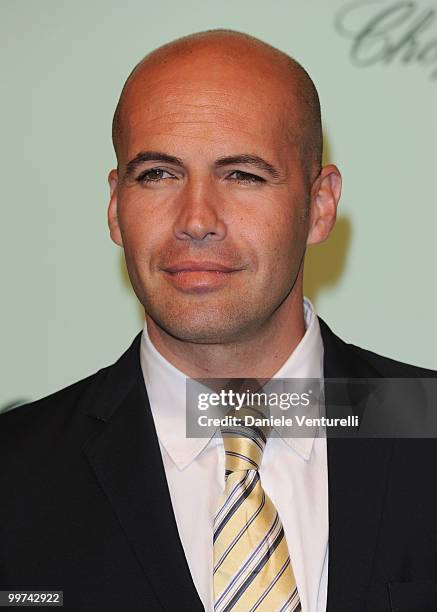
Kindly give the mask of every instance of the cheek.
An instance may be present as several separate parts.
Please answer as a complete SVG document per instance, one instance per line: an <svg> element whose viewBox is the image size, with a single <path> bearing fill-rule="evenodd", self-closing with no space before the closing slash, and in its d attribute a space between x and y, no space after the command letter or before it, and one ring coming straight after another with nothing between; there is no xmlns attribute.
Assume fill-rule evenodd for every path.
<svg viewBox="0 0 437 612"><path fill-rule="evenodd" d="M162 238L166 233L166 229L168 222L163 214L159 214L159 210L145 204L142 198L136 197L125 198L121 202L119 209L119 223L126 254L132 258L140 257L143 259L152 253L158 246Z"/></svg>
<svg viewBox="0 0 437 612"><path fill-rule="evenodd" d="M137 260L144 259L147 252L150 247L150 234L148 224L143 218L136 218L129 216L123 219L122 219L120 224L126 258L134 261Z"/></svg>
<svg viewBox="0 0 437 612"><path fill-rule="evenodd" d="M258 217L256 224L252 220L244 233L244 238L256 254L259 267L270 270L279 266L293 267L299 265L306 242L305 227L300 217L289 208L270 212L261 219Z"/></svg>

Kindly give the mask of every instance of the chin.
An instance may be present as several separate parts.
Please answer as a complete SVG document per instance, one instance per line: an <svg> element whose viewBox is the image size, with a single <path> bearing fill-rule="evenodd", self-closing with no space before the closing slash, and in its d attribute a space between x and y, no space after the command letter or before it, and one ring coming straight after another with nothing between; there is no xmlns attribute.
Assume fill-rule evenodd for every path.
<svg viewBox="0 0 437 612"><path fill-rule="evenodd" d="M210 311L205 313L192 311L183 315L180 313L154 313L149 311L149 314L156 324L168 334L173 337L182 341L200 344L223 344L235 341L243 335L252 325L250 319L247 318L247 313L239 313L240 316L231 315L218 311Z"/></svg>
<svg viewBox="0 0 437 612"><path fill-rule="evenodd" d="M219 321L215 320L209 324L197 324L192 321L185 322L179 321L176 323L165 325L165 323L161 326L168 334L182 341L200 344L222 344L233 340L232 338L238 336L238 329L230 329Z"/></svg>

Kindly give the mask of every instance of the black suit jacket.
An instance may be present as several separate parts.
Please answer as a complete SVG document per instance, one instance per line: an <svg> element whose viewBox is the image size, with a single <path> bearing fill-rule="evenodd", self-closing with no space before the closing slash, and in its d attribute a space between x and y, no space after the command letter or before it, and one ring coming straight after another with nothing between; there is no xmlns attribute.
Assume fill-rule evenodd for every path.
<svg viewBox="0 0 437 612"><path fill-rule="evenodd" d="M159 446L140 367L140 333L129 348L116 363L52 395L0 416L0 589L56 589L64 591L64 609L73 612L195 612L203 610L186 561L176 525ZM329 552L328 607L329 612L388 611L409 612L437 611L437 440L349 439L328 438L329 512ZM320 320L325 353L325 376L330 378L429 377L436 373L396 362L343 342ZM350 411L360 410L359 399Z"/></svg>

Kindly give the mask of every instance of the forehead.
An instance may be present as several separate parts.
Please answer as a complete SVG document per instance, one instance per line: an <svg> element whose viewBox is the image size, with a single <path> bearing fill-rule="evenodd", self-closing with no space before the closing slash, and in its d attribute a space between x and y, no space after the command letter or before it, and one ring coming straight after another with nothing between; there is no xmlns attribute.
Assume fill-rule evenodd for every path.
<svg viewBox="0 0 437 612"><path fill-rule="evenodd" d="M128 86L124 96L120 117L122 132L122 148L127 156L146 146L154 148L169 141L178 146L204 147L232 145L238 140L240 146L280 149L287 144L288 134L293 122L293 114L297 115L297 102L293 100L293 92L290 84L268 75L262 70L240 64L236 66L233 62L193 61L194 62L156 63L151 69L139 72Z"/></svg>

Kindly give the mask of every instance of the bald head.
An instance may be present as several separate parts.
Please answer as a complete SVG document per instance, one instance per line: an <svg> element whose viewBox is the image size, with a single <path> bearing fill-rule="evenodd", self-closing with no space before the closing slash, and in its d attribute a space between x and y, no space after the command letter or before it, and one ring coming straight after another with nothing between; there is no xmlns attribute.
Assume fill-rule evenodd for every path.
<svg viewBox="0 0 437 612"><path fill-rule="evenodd" d="M112 134L114 147L119 164L126 132L126 125L131 108L140 102L147 106L147 98L153 83L162 80L167 72L182 75L185 68L190 68L188 85L195 90L199 82L211 77L213 89L218 86L216 81L220 80L220 94L232 93L232 77L242 83L272 109L280 107L281 121L291 143L298 147L309 178L314 178L320 171L323 145L319 98L312 80L300 64L285 53L258 39L246 34L229 30L212 30L189 35L162 46L145 56L132 71L123 88L113 119ZM193 71L195 63L199 68ZM226 93L226 83L230 84Z"/></svg>

